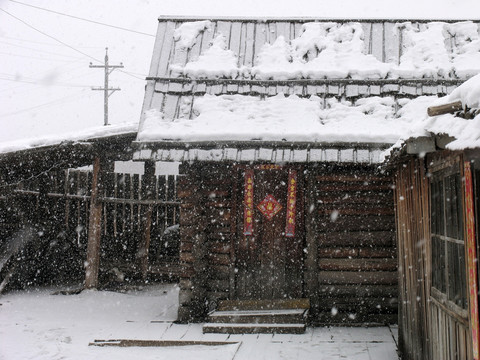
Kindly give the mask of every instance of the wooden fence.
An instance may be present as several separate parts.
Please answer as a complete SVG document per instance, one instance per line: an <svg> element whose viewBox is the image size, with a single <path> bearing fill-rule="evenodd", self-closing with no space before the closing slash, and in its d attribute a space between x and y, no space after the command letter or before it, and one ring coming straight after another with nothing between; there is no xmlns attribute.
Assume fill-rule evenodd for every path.
<svg viewBox="0 0 480 360"><path fill-rule="evenodd" d="M178 262L178 235L179 205L176 186L177 175L164 175L156 176L154 195L147 200L143 198L145 185L142 176L137 174L117 173L111 171L104 174L101 197L102 209L102 230L100 272L101 282L139 277L140 269L138 255L139 242L145 226L149 225L151 241L148 254L149 260L147 271L151 275L176 276L175 266ZM86 256L92 177L92 171L88 169L70 169L51 172L45 177L25 180L0 198L1 213L0 218L0 247L26 224L41 225L43 238L50 243L39 253L51 266L47 272L50 276L81 280L84 275L84 263ZM151 222L142 221L142 214L146 213L146 208L151 209ZM41 200L46 203L41 207Z"/></svg>

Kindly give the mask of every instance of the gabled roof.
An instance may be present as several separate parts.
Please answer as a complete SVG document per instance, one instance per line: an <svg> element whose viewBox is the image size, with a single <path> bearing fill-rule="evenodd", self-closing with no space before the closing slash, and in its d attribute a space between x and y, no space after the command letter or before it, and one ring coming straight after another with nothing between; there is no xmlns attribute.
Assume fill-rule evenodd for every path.
<svg viewBox="0 0 480 360"><path fill-rule="evenodd" d="M416 20L398 22L394 20L351 20L299 19L167 18L161 17L159 23L137 140L139 148L149 148L151 157L163 158L166 151L181 148L207 150L244 149L239 143L256 145L249 150L270 149L289 149L291 145L307 144L304 149L346 148L356 149L381 148L396 141L395 135L409 125L408 121L403 124L396 111L406 104L404 100L424 95L445 96L467 78L480 71L479 21L460 22ZM307 109L295 117L295 113L269 111L275 95L275 108L288 109L295 105ZM145 158L148 152L137 153L136 158ZM385 111L385 101L393 111ZM374 136L368 136L369 125ZM365 121L365 128L361 129L361 121ZM339 114L332 110L343 108ZM230 159L222 156L213 156L220 159ZM353 156L344 161L355 161ZM373 122L379 120L385 120L382 124Z"/></svg>

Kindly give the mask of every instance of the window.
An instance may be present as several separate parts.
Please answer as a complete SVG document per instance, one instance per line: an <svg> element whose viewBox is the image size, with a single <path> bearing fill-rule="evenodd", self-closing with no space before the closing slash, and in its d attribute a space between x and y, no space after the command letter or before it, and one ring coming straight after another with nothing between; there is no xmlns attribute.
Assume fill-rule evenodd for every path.
<svg viewBox="0 0 480 360"><path fill-rule="evenodd" d="M431 217L432 287L437 291L432 291L432 295L438 294L439 299L454 304L462 309L467 309L467 292L465 258L464 225L462 194L463 183L458 164L432 174L431 187Z"/></svg>

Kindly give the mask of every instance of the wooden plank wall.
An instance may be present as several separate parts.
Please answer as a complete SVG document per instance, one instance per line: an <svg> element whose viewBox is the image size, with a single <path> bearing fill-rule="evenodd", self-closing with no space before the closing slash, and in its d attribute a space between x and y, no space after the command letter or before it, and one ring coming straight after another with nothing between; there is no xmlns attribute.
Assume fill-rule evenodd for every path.
<svg viewBox="0 0 480 360"><path fill-rule="evenodd" d="M119 272L127 274L126 280L139 276L138 242L143 232L142 210L152 205L151 237L152 241L149 251L149 274L169 275L169 270L165 268L165 263L174 263L174 271L178 262L178 245L173 237L169 238L170 244L166 243L164 236L165 230L169 229L174 231L179 221L179 208L176 196L176 176L156 176L154 197L149 205L142 197L144 184L140 175L109 172L104 175L104 191L101 195L103 204L100 276L104 283L116 278ZM92 175L91 170L80 170L68 169L50 173L46 198L49 214L39 221L47 225L48 239L55 239L49 253L44 255L51 257L50 275L60 279L81 281L84 276L84 265L88 235L88 224ZM25 224L32 223L32 210L39 206L40 186L37 178L20 183L17 188L0 198L2 209L12 209L1 216L0 229L5 240Z"/></svg>
<svg viewBox="0 0 480 360"><path fill-rule="evenodd" d="M307 252L316 252L316 258L307 254L306 265L306 281L317 281L317 284L305 284L310 293L314 315L313 321L322 324L343 323L396 323L397 303L397 263L395 242L392 179L383 175L374 175L374 168L328 166L323 166L318 169L312 169L307 179L306 208ZM316 278L312 280L312 272ZM315 292L314 286L319 286Z"/></svg>
<svg viewBox="0 0 480 360"><path fill-rule="evenodd" d="M422 360L431 358L429 339L428 307L430 294L430 280L427 275L431 266L428 254L430 254L429 185L426 176L424 159L411 159L408 163L398 165L395 180L395 202L397 218L397 231L399 270L399 346L404 358Z"/></svg>
<svg viewBox="0 0 480 360"><path fill-rule="evenodd" d="M431 259L429 185L428 175L424 159L409 158L405 163L398 165L395 180L395 205L397 217L397 240L399 264L399 348L404 359L420 360L437 359L472 359L471 346L471 339L467 321L461 319L430 296L431 280Z"/></svg>

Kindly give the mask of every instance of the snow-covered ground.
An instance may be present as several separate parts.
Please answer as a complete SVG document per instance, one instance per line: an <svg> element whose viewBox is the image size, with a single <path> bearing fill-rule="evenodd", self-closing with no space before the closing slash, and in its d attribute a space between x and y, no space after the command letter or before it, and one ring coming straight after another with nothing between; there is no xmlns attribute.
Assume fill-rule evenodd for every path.
<svg viewBox="0 0 480 360"><path fill-rule="evenodd" d="M84 291L76 295L55 294L58 289L47 288L13 292L0 296L0 360L23 359L47 360L64 359L170 359L270 359L323 359L378 360L397 359L395 339L397 329L388 327L370 328L308 328L305 334L299 335L262 334L242 335L202 334L202 324L174 324L178 307L178 286L169 284L149 286L135 291L122 292L96 291ZM89 346L94 340L105 340L110 339L177 340L223 341L237 343L217 346L197 345L170 347L109 347Z"/></svg>

